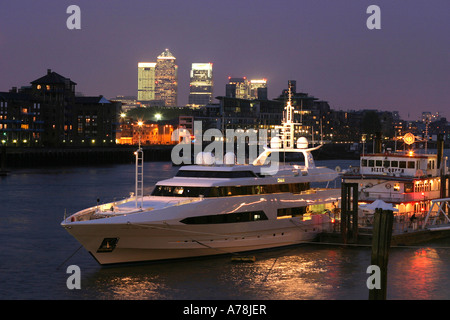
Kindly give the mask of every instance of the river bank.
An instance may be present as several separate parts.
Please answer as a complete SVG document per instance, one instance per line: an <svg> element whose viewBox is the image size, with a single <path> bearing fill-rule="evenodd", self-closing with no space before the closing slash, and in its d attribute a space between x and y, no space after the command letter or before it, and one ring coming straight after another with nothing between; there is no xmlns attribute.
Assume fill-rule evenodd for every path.
<svg viewBox="0 0 450 320"><path fill-rule="evenodd" d="M71 147L55 148L12 147L5 147L1 148L0 157L1 168L7 170L13 168L31 168L50 166L97 165L108 164L134 163L135 159L134 152L138 146L118 146L111 147L83 147L75 148ZM316 160L351 159L359 159L359 151L353 144L347 143L334 143L332 144L326 144L321 148L313 153ZM145 161L171 161L171 152L174 145L152 145L143 147Z"/></svg>

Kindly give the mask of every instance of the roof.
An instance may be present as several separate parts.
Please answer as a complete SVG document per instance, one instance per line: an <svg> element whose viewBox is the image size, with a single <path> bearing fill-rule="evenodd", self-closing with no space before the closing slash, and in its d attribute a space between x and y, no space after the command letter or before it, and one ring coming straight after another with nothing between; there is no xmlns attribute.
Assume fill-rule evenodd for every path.
<svg viewBox="0 0 450 320"><path fill-rule="evenodd" d="M81 104L92 104L107 103L111 103L110 101L105 98L101 95L99 96L81 96L75 97L75 102Z"/></svg>
<svg viewBox="0 0 450 320"><path fill-rule="evenodd" d="M157 58L158 59L176 59L173 54L168 50L170 49L165 49L165 51L160 54Z"/></svg>
<svg viewBox="0 0 450 320"><path fill-rule="evenodd" d="M49 68L46 75L42 77L31 82L31 84L66 84L68 80L70 84L72 84L76 85L76 83L72 81L68 78L66 78L59 74L55 72L52 72Z"/></svg>
<svg viewBox="0 0 450 320"><path fill-rule="evenodd" d="M10 101L15 100L19 100L21 101L25 100L29 100L31 99L31 95L27 93L9 92L0 92L0 100Z"/></svg>

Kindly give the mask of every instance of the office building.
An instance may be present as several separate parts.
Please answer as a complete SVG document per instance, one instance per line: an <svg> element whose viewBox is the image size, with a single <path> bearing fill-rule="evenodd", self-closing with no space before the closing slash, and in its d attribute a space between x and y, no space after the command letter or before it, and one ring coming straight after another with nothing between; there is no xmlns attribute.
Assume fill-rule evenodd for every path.
<svg viewBox="0 0 450 320"><path fill-rule="evenodd" d="M253 79L251 80L250 81L250 85L249 90L250 94L249 99L257 99L266 100L268 99L267 90L267 79Z"/></svg>
<svg viewBox="0 0 450 320"><path fill-rule="evenodd" d="M178 80L177 73L178 67L176 64L176 59L173 55L168 48L157 57L155 69L155 99L158 100L163 101L164 106L171 107L177 106L177 94Z"/></svg>
<svg viewBox="0 0 450 320"><path fill-rule="evenodd" d="M229 77L229 81L226 85L226 97L236 98L241 99L249 99L250 95L250 91L249 82L246 77L239 78L235 78Z"/></svg>
<svg viewBox="0 0 450 320"><path fill-rule="evenodd" d="M190 86L189 101L189 105L195 107L204 106L212 102L213 94L213 63L192 63L192 67L190 73Z"/></svg>
<svg viewBox="0 0 450 320"><path fill-rule="evenodd" d="M155 71L156 63L152 62L139 62L138 65L138 96L137 100L143 102L155 100Z"/></svg>

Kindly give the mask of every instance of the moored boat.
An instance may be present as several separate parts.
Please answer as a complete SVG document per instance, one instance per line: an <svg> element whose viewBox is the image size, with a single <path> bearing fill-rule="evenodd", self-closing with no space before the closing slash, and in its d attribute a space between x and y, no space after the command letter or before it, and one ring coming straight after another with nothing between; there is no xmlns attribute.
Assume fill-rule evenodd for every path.
<svg viewBox="0 0 450 320"><path fill-rule="evenodd" d="M200 154L198 164L182 166L174 177L157 182L151 195L143 195L143 161L141 148L136 153L136 193L125 200L91 207L75 213L64 219L62 226L84 246L100 264L109 264L172 259L241 252L291 245L314 240L318 234L331 228L334 220L331 212L339 206L340 189L314 187L316 183L331 182L339 176L337 172L325 167L316 167L311 152L319 147L309 147L305 138L300 138L294 146L293 106L288 100L285 117L280 136L251 163L236 165L228 153L221 164L215 164L210 154ZM266 163L271 154L278 152L298 152L304 155L304 164L287 164L280 161L275 167Z"/></svg>
<svg viewBox="0 0 450 320"><path fill-rule="evenodd" d="M403 137L405 145L404 151L396 152L378 150L371 154L363 154L360 158L360 166L351 168L343 174L343 183L358 183L359 216L361 225L370 225L373 214L373 207L382 207L382 203L386 203L388 209L394 210L396 231L401 232L427 228L426 224L429 220L427 216L437 216L438 211L434 203L447 197L448 189L448 176L449 172L447 163L448 159L444 156L443 143L439 144L438 152L435 154L414 149L415 136L408 134Z"/></svg>

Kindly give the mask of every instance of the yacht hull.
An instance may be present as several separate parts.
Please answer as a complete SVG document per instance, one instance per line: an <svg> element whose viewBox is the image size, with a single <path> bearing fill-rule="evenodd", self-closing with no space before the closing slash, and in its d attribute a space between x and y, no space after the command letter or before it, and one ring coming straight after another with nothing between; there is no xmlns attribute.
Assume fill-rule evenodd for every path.
<svg viewBox="0 0 450 320"><path fill-rule="evenodd" d="M316 215L310 220L302 221L297 218L251 222L231 223L226 226L214 225L188 226L163 224L130 224L116 224L102 225L82 224L66 226L67 231L78 240L101 265L198 257L212 255L227 254L279 247L297 244L314 240L318 234L331 226L330 219L325 215Z"/></svg>

